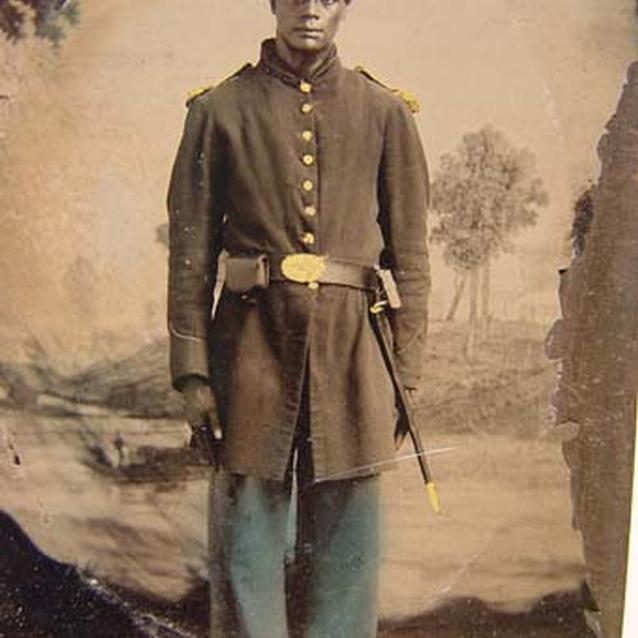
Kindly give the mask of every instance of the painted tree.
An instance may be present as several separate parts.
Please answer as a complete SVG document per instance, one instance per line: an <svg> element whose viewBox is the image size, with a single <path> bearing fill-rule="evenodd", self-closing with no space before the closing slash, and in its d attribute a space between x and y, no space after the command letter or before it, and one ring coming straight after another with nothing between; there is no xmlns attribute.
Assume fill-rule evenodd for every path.
<svg viewBox="0 0 638 638"><path fill-rule="evenodd" d="M515 149L501 133L488 125L476 132L466 134L454 154L443 154L432 188L432 206L436 220L432 233L432 241L442 244L444 259L457 273L456 293L447 318L453 318L466 282L469 277L469 325L466 352L471 355L476 339L478 324L478 308L480 279L482 274L482 317L487 321L490 315L490 263L498 254L512 250L512 238L521 228L533 226L537 222L538 209L549 202L541 180L536 173L534 156L527 148Z"/></svg>
<svg viewBox="0 0 638 638"><path fill-rule="evenodd" d="M0 3L0 29L12 40L17 40L25 35L25 23L31 13L36 35L49 40L56 44L64 37L66 25L77 23L79 16L79 0L5 0Z"/></svg>

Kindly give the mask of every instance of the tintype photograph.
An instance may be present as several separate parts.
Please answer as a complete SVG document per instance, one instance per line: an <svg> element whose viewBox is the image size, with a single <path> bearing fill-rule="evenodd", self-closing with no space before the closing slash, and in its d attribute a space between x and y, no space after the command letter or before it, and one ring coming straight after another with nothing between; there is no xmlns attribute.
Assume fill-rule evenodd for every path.
<svg viewBox="0 0 638 638"><path fill-rule="evenodd" d="M412 0L0 0L0 638L629 638L623 623L632 493L638 376L638 11L634 1Z"/></svg>

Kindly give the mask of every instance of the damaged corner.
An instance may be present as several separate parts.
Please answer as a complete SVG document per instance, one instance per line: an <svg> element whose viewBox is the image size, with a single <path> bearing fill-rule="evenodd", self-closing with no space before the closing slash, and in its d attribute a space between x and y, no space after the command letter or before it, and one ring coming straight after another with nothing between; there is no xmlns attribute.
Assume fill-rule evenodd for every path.
<svg viewBox="0 0 638 638"><path fill-rule="evenodd" d="M597 636L620 638L622 631L623 605L629 530L635 436L636 389L638 385L638 357L637 326L638 290L635 267L638 262L638 219L634 213L638 197L638 63L632 63L616 112L610 120L598 147L601 168L600 179L576 203L572 235L574 256L570 267L562 272L559 291L562 315L551 341L559 346L549 357L559 361L560 369L554 404L557 425L573 424L572 436L563 442L564 455L570 470L575 525L581 533L588 575L588 585L594 598L587 614L589 626Z"/></svg>

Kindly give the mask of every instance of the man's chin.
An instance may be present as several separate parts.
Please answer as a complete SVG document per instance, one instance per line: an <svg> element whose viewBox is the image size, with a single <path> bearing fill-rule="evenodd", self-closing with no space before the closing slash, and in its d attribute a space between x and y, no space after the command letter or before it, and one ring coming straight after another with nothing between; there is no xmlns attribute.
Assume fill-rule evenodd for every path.
<svg viewBox="0 0 638 638"><path fill-rule="evenodd" d="M293 49L299 52L314 53L321 51L326 48L327 44L323 39L304 37L295 37L288 40L288 45Z"/></svg>

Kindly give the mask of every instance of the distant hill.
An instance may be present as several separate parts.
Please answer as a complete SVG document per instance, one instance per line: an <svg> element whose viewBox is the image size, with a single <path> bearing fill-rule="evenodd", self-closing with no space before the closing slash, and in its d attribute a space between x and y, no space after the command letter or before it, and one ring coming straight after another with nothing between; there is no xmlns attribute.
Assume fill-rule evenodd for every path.
<svg viewBox="0 0 638 638"><path fill-rule="evenodd" d="M463 357L464 325L447 323L433 325L426 354L423 395L416 414L424 429L444 429L448 431L464 431L501 432L515 428L519 434L536 435L547 410L555 376L554 366L546 358L543 347L545 329L536 325L520 323L493 323L488 337L479 345L475 359L468 361ZM68 381L73 388L76 402L96 404L137 416L154 418L179 416L181 408L179 396L170 386L167 340L159 340L116 362L98 362ZM520 418L523 413L531 416L527 420Z"/></svg>
<svg viewBox="0 0 638 638"><path fill-rule="evenodd" d="M121 410L131 415L149 418L174 417L179 416L181 403L179 396L171 387L168 362L168 340L162 339L145 346L126 358L116 361L103 361L95 363L77 375L70 378L69 382L73 390L75 402L101 405L116 410Z"/></svg>
<svg viewBox="0 0 638 638"><path fill-rule="evenodd" d="M65 376L53 367L39 349L29 363L19 363L12 361L0 361L0 388L4 389L5 402L18 408L38 410L38 398L45 396L62 399L67 411L73 412L73 405L93 405L123 412L128 415L146 418L175 417L179 415L181 407L179 395L171 387L168 367L167 340L158 340L119 360L101 360L91 365L76 375Z"/></svg>
<svg viewBox="0 0 638 638"><path fill-rule="evenodd" d="M417 417L424 430L500 432L515 430L520 434L536 436L549 404L551 392L555 384L555 369L544 353L543 344L545 330L539 326L517 322L494 322L489 333L478 346L475 358L469 361L463 356L464 324L443 323L432 325L426 355L422 398L417 408ZM4 385L10 398L27 398L18 404L36 408L38 395L47 395L63 399L70 409L75 405L98 406L132 416L144 418L179 418L181 411L181 397L171 388L168 360L168 341L161 339L143 347L123 359L98 361L76 375L65 377L43 364L19 367L14 364L0 362L0 385ZM519 415L529 415L527 421Z"/></svg>

